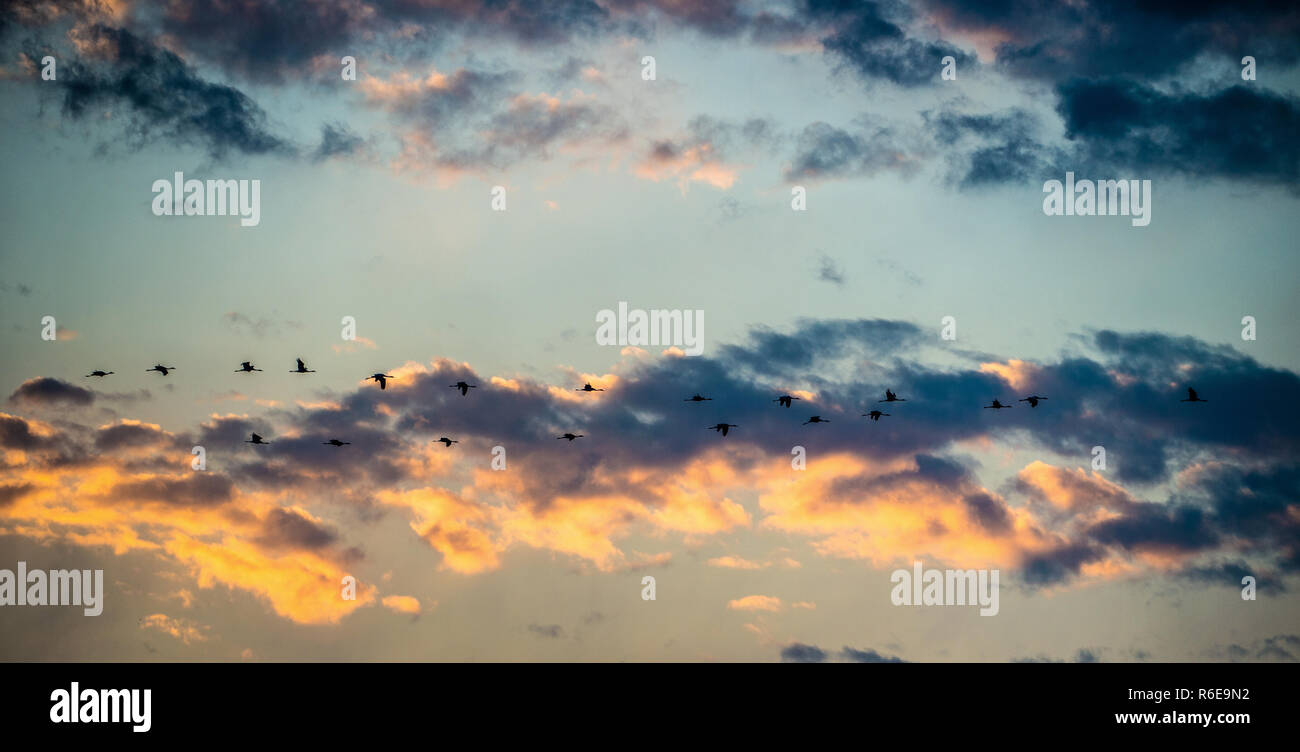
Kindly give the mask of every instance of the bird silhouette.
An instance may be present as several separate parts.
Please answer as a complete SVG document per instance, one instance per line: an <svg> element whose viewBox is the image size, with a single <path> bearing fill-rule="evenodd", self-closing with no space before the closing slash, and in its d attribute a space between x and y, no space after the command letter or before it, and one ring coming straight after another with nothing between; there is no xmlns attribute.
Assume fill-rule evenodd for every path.
<svg viewBox="0 0 1300 752"><path fill-rule="evenodd" d="M246 372L261 371L263 370L254 367L251 362L246 361L241 363L241 368L236 370L235 372Z"/></svg>
<svg viewBox="0 0 1300 752"><path fill-rule="evenodd" d="M602 388L594 388L590 383L586 383L583 388L575 389L575 391L588 392L593 392L606 391Z"/></svg>
<svg viewBox="0 0 1300 752"><path fill-rule="evenodd" d="M475 385L471 385L463 381L459 381L449 387L457 389L461 392L462 396L466 396L469 389L478 387Z"/></svg>
<svg viewBox="0 0 1300 752"><path fill-rule="evenodd" d="M571 443L574 439L583 437L585 435L569 433L565 433L555 438L560 439L568 439Z"/></svg>
<svg viewBox="0 0 1300 752"><path fill-rule="evenodd" d="M800 397L788 395L782 395L771 401L778 402L783 407L789 408L792 404L792 400L800 400Z"/></svg>
<svg viewBox="0 0 1300 752"><path fill-rule="evenodd" d="M297 358L296 361L297 366L295 370L289 372L292 373L311 373L315 372L314 369L307 369L304 362L301 358Z"/></svg>
<svg viewBox="0 0 1300 752"><path fill-rule="evenodd" d="M706 430L714 430L721 433L724 437L727 436L730 428L738 427L737 424L720 423L715 425L706 427Z"/></svg>
<svg viewBox="0 0 1300 752"><path fill-rule="evenodd" d="M437 439L432 442L433 443L442 442L445 446L449 448L453 443L459 443L458 440L451 439L444 436Z"/></svg>
<svg viewBox="0 0 1300 752"><path fill-rule="evenodd" d="M340 447L344 445L348 445L352 442L339 441L341 440L334 438L329 440L321 443L324 444L331 445L336 447Z"/></svg>
<svg viewBox="0 0 1300 752"><path fill-rule="evenodd" d="M386 380L389 379L396 378L393 376L380 373L376 373L369 377L365 380L372 380L380 384L381 390L386 389Z"/></svg>
<svg viewBox="0 0 1300 752"><path fill-rule="evenodd" d="M711 401L713 398L708 398L696 393L692 397L682 400L689 402L694 402Z"/></svg>
<svg viewBox="0 0 1300 752"><path fill-rule="evenodd" d="M247 440L243 443L249 443L253 444L262 445L272 443L263 440L263 437L256 433L252 433L250 440Z"/></svg>
<svg viewBox="0 0 1300 752"><path fill-rule="evenodd" d="M1209 401L1199 397L1195 389L1188 387L1188 398L1186 399L1180 400L1180 402L1207 402Z"/></svg>
<svg viewBox="0 0 1300 752"><path fill-rule="evenodd" d="M1001 404L998 399L994 399L991 405L987 406L984 406L984 409L1009 409L1015 406Z"/></svg>
<svg viewBox="0 0 1300 752"><path fill-rule="evenodd" d="M886 389L886 398L877 402L896 402L907 401L906 399L897 397L897 396L892 390Z"/></svg>
<svg viewBox="0 0 1300 752"><path fill-rule="evenodd" d="M874 421L878 421L881 416L889 417L891 415L878 410L872 410L862 416L865 417L869 417ZM901 401L906 401L904 400L898 400Z"/></svg>
<svg viewBox="0 0 1300 752"><path fill-rule="evenodd" d="M169 371L177 369L174 367L170 367L159 364L152 368L145 371L147 372L151 372L155 371L160 373L164 376L168 375Z"/></svg>
<svg viewBox="0 0 1300 752"><path fill-rule="evenodd" d="M95 370L85 376L87 377L102 377L113 374L111 371L107 372L100 370Z"/></svg>
<svg viewBox="0 0 1300 752"><path fill-rule="evenodd" d="M815 415L809 418L810 419L801 425L806 425L810 423L829 423L829 420L820 418L820 416Z"/></svg>
<svg viewBox="0 0 1300 752"><path fill-rule="evenodd" d="M1048 398L1034 395L1036 396L1031 396L1018 400L1019 401L1028 402L1032 408L1036 408L1040 400L1047 400Z"/></svg>

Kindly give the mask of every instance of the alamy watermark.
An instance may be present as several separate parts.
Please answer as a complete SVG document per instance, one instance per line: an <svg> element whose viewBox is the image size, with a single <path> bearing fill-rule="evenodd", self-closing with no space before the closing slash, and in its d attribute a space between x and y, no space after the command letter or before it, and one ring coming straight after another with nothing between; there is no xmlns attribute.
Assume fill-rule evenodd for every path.
<svg viewBox="0 0 1300 752"><path fill-rule="evenodd" d="M596 314L597 329L595 336L597 345L614 346L680 346L687 356L697 356L703 353L703 310L655 310L629 309L627 302L619 301L617 312L605 308Z"/></svg>
<svg viewBox="0 0 1300 752"><path fill-rule="evenodd" d="M999 570L953 570L923 569L922 562L916 561L911 571L904 569L894 570L889 581L896 584L891 592L891 601L895 606L970 605L979 605L981 616L995 616L999 610Z"/></svg>
<svg viewBox="0 0 1300 752"><path fill-rule="evenodd" d="M260 179L224 180L185 180L183 172L175 172L172 180L160 179L153 182L152 191L155 195L151 206L154 216L239 216L241 226L254 227L260 224Z"/></svg>
<svg viewBox="0 0 1300 752"><path fill-rule="evenodd" d="M1075 180L1074 172L1067 172L1065 182L1053 179L1044 182L1043 192L1048 194L1043 202L1043 213L1049 216L1132 216L1131 224L1136 227L1145 227L1151 222L1152 180Z"/></svg>
<svg viewBox="0 0 1300 752"><path fill-rule="evenodd" d="M18 561L17 572L5 569L0 571L0 606L83 606L85 616L99 616L103 609L103 570L27 570L26 561Z"/></svg>

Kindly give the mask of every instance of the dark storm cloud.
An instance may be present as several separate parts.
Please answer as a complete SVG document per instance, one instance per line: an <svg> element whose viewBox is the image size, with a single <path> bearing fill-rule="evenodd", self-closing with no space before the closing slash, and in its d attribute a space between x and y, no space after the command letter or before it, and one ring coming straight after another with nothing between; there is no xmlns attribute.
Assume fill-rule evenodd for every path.
<svg viewBox="0 0 1300 752"><path fill-rule="evenodd" d="M835 658L845 662L860 663L872 663L899 664L909 662L895 656L886 656L872 649L857 649L846 646L838 653L832 654L816 646L795 642L781 649L781 658L782 662L803 663L823 663Z"/></svg>
<svg viewBox="0 0 1300 752"><path fill-rule="evenodd" d="M820 121L805 127L797 138L796 150L790 166L785 169L783 177L788 182L819 179L867 176L886 170L893 170L905 175L913 173L919 166L917 161L898 133L892 127L863 124L854 133Z"/></svg>
<svg viewBox="0 0 1300 752"><path fill-rule="evenodd" d="M158 478L120 483L114 486L108 493L110 497L126 502L152 501L175 506L204 507L217 506L233 500L236 486L228 476L212 472L196 472L178 479L168 478Z"/></svg>
<svg viewBox="0 0 1300 752"><path fill-rule="evenodd" d="M840 654L845 660L858 663L894 663L896 664L909 662L895 656L889 656L883 655L873 649L860 650L845 646L842 650Z"/></svg>
<svg viewBox="0 0 1300 752"><path fill-rule="evenodd" d="M307 550L318 550L332 545L339 540L338 532L332 527L317 523L295 510L279 508L271 510L263 522L263 533L255 542L270 548L289 548Z"/></svg>
<svg viewBox="0 0 1300 752"><path fill-rule="evenodd" d="M42 405L66 404L71 405L91 405L96 397L93 392L54 378L42 377L26 381L10 395L9 402Z"/></svg>
<svg viewBox="0 0 1300 752"><path fill-rule="evenodd" d="M1022 576L1025 582L1032 586L1044 586L1053 585L1067 580L1078 574L1082 566L1102 559L1106 554L1101 547L1088 544L1063 546L1048 552L1029 556L1022 563Z"/></svg>
<svg viewBox="0 0 1300 752"><path fill-rule="evenodd" d="M1300 99L1242 85L1211 93L1163 93L1145 85L1118 79L1095 81L1075 79L1058 86L1058 108L1069 138L1078 145L1084 164L1143 173L1174 174L1218 177L1300 188L1300 144L1294 136L1300 129Z"/></svg>
<svg viewBox="0 0 1300 752"><path fill-rule="evenodd" d="M33 491L36 487L32 484L28 483L21 483L17 484L0 485L0 509L12 504L19 499Z"/></svg>
<svg viewBox="0 0 1300 752"><path fill-rule="evenodd" d="M69 60L54 83L62 93L63 112L73 120L89 120L101 116L104 111L121 108L127 116L126 139L136 149L157 141L205 149L213 159L220 160L232 153L249 155L294 153L293 147L268 129L264 112L253 100L235 88L206 81L176 54L126 30L95 24L81 34L82 42L104 56L102 63L86 59Z"/></svg>
<svg viewBox="0 0 1300 752"><path fill-rule="evenodd" d="M365 140L353 132L345 125L341 123L328 123L322 126L320 143L312 153L312 160L320 161L336 157L353 155L365 145Z"/></svg>
<svg viewBox="0 0 1300 752"><path fill-rule="evenodd" d="M1235 62L1247 54L1285 67L1300 59L1300 9L1291 3L1254 0L1239 2L1182 2L1159 0L1135 3L1127 0L1093 0L1081 3L1064 3L1053 0L922 0L918 2L948 27L969 31L993 32L1010 39L996 48L998 64L1018 76L1055 79L1071 76L1100 77L1122 75L1149 78L1173 74L1208 51Z"/></svg>
<svg viewBox="0 0 1300 752"><path fill-rule="evenodd" d="M1061 151L1044 145L1039 139L1040 123L1033 115L1023 110L1013 109L1002 113L984 114L969 114L947 111L923 114L927 129L947 156L950 181L962 188L973 188L1004 183L1041 180L1046 173L1055 173L1055 167L1062 159Z"/></svg>
<svg viewBox="0 0 1300 752"><path fill-rule="evenodd" d="M1016 366L1019 392L998 371L972 364L935 368L914 360L929 336L911 323L882 320L803 320L787 332L757 327L742 344L718 346L712 355L627 357L607 392L573 395L579 381L551 386L524 378L495 383L467 365L441 359L425 369L404 369L385 391L367 383L336 399L337 407L273 411L258 418L218 417L201 424L197 440L228 475L197 473L183 481L146 480L114 487L111 497L187 505L216 505L233 498L230 476L256 487L328 495L363 504L370 495L428 481L427 453L439 435L462 440L453 451L481 459L496 444L508 446L512 476L524 485L511 500L535 513L561 500L625 496L652 509L668 500L660 479L721 448L738 469L788 453L793 440L814 451L907 462L890 472L837 478L828 488L826 503L865 504L895 489L919 488L962 504L970 520L990 538L1016 531L1008 501L986 490L966 464L947 456L958 442L984 439L1062 454L1064 467L1087 465L1097 444L1108 450L1105 477L1060 469L1057 483L1041 487L1027 468L1005 491L1024 498L1051 536L1018 563L1024 583L1036 588L1069 581L1091 563L1147 552L1177 555L1189 571L1246 554L1249 565L1288 576L1300 567L1300 526L1292 512L1300 487L1300 376L1260 364L1228 347L1154 333L1097 332L1084 342L1087 354ZM58 434L45 438L23 419L0 416L0 444L33 452L30 463L49 466L85 461L78 442ZM188 450L188 437L170 438L148 427L122 425L86 432L79 443L107 452L151 445ZM1112 484L1168 482L1175 467L1181 471L1174 492L1158 504ZM877 424L858 417L882 398L887 386L906 399ZM280 520L276 536L311 542L293 520ZM788 409L774 404L773 398L794 389L814 392ZM704 428L721 420L740 426L725 438ZM1051 397L1036 409L1014 400L1034 392ZM1194 385L1208 403L1181 403L1187 385ZM1017 407L1003 412L981 409L994 396ZM254 430L273 443L256 447L243 443ZM462 380L479 386L464 397L449 385ZM566 430L587 436L573 443L555 439ZM811 414L832 420L825 425L802 425ZM699 404L683 401L696 391L713 399ZM320 444L332 437L352 443L341 448Z"/></svg>
<svg viewBox="0 0 1300 752"><path fill-rule="evenodd" d="M94 442L95 449L102 452L112 452L120 449L156 446L163 446L174 443L160 428L146 424L122 423L101 428L96 431Z"/></svg>
<svg viewBox="0 0 1300 752"><path fill-rule="evenodd" d="M912 10L901 3L847 2L843 0L807 0L804 11L812 21L829 26L830 30L821 40L824 49L853 71L867 79L883 79L902 86L919 86L939 80L942 58L949 56L954 58L959 69L968 69L977 62L976 57L940 39L927 41L910 36L902 25L911 20Z"/></svg>
<svg viewBox="0 0 1300 752"><path fill-rule="evenodd" d="M781 333L766 327L756 327L750 330L749 342L743 345L724 345L721 349L721 360L746 366L757 372L805 371L828 361L844 358L886 356L914 347L924 335L921 329L911 323L880 319L802 320L791 333Z"/></svg>
<svg viewBox="0 0 1300 752"><path fill-rule="evenodd" d="M793 643L781 649L781 660L785 662L802 663L820 663L828 660L826 652L815 646L798 643Z"/></svg>
<svg viewBox="0 0 1300 752"><path fill-rule="evenodd" d="M1238 589L1243 588L1242 579L1248 576L1256 578L1256 591L1263 593L1279 593L1288 591L1285 583L1279 578L1266 575L1249 566L1244 561L1235 561L1205 566L1192 566L1179 571L1178 576L1198 584L1223 586Z"/></svg>

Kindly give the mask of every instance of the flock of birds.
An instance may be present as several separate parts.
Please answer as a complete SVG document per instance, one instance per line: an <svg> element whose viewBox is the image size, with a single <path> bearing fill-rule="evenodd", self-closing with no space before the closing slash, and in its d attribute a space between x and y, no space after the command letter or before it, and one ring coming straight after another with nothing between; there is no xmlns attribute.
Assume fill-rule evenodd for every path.
<svg viewBox="0 0 1300 752"><path fill-rule="evenodd" d="M388 380L397 378L390 374L376 373L362 380L376 382L381 390L386 389ZM715 431L726 437L732 428L739 428L738 424L722 422L704 428ZM784 394L772 400L782 407L788 408L801 397ZM466 396L469 390L478 386L464 381L459 381L448 386L461 392L461 396ZM861 415L875 422L892 415L877 409L873 409ZM907 402L890 389L886 389L885 397L877 403ZM235 373L262 372L251 361L243 361ZM1017 401L1028 403L1031 408L1035 408L1048 397L1031 395ZM294 369L290 373L315 373L315 369L309 369L302 359L298 358ZM1188 397L1179 402L1209 402L1199 396L1195 389L1188 387ZM157 372L164 376L177 369L173 366L156 365L145 372ZM1012 409L1013 405L1001 403L996 397L983 409ZM712 401L713 398L696 393L682 401L693 403ZM263 445L271 443L255 432L244 443ZM832 421L813 414L801 425L828 423ZM448 448L460 441L444 436L432 441ZM602 392L606 389L593 387L592 383L585 383L583 387L574 390L580 392ZM336 447L347 446L351 443L334 438L320 443ZM585 435L566 432L555 439L573 441ZM85 378L113 375L113 371L93 370Z"/></svg>

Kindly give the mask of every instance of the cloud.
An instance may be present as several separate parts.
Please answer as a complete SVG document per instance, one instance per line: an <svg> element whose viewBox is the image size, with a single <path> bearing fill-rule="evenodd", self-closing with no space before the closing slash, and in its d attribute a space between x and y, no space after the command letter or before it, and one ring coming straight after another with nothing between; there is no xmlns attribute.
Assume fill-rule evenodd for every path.
<svg viewBox="0 0 1300 752"><path fill-rule="evenodd" d="M84 406L94 403L95 396L93 392L54 378L42 377L27 380L9 396L9 403L23 403L31 405L56 405L60 404Z"/></svg>
<svg viewBox="0 0 1300 752"><path fill-rule="evenodd" d="M817 646L794 642L781 649L781 658L783 662L804 663L822 663L837 659L842 662L861 663L906 663L908 662L896 656L885 656L872 649L856 649L846 646L838 654L831 654Z"/></svg>
<svg viewBox="0 0 1300 752"><path fill-rule="evenodd" d="M95 52L95 56L66 61L66 69L53 84L62 92L63 111L71 120L87 120L100 117L105 110L121 109L127 116L125 139L136 150L154 142L200 146L217 162L231 155L294 154L293 146L267 129L265 112L250 98L233 87L204 80L176 54L123 29L96 24L79 30L74 38L79 48Z"/></svg>
<svg viewBox="0 0 1300 752"><path fill-rule="evenodd" d="M533 623L527 626L528 631L540 637L551 639L562 639L565 635L563 628L559 624L541 625Z"/></svg>
<svg viewBox="0 0 1300 752"><path fill-rule="evenodd" d="M415 615L421 613L421 606L419 600L411 596L397 595L391 595L389 596L384 596L381 600L382 605L397 613Z"/></svg>
<svg viewBox="0 0 1300 752"><path fill-rule="evenodd" d="M1094 170L1122 170L1126 173L1167 174L1222 178L1285 186L1294 191L1300 190L1300 147L1292 136L1300 127L1300 99L1242 85L1204 94L1182 91L1164 93L1147 85L1119 79L1094 80L1074 79L1058 85L1058 111L1065 124L1067 137L1079 146L1081 163Z"/></svg>
<svg viewBox="0 0 1300 752"><path fill-rule="evenodd" d="M842 287L845 281L842 269L833 258L823 254L819 258L820 267L818 277L821 281L825 281Z"/></svg>
<svg viewBox="0 0 1300 752"><path fill-rule="evenodd" d="M204 632L209 628L200 625L188 619L171 617L161 613L155 613L142 618L140 625L141 629L155 629L176 638L186 645L208 640Z"/></svg>
<svg viewBox="0 0 1300 752"><path fill-rule="evenodd" d="M920 163L913 146L905 145L903 136L892 127L861 122L853 132L821 122L815 122L805 127L796 139L796 151L791 164L784 170L783 179L788 182L867 176L891 169L905 176L913 174L919 169Z"/></svg>
<svg viewBox="0 0 1300 752"><path fill-rule="evenodd" d="M781 610L783 605L780 599L772 596L758 595L752 595L729 601L727 607L732 610L755 611L766 611L773 612Z"/></svg>
<svg viewBox="0 0 1300 752"><path fill-rule="evenodd" d="M827 661L827 653L815 646L798 643L793 643L781 649L781 658L782 662L805 663L820 663Z"/></svg>
<svg viewBox="0 0 1300 752"><path fill-rule="evenodd" d="M826 0L809 0L805 6L807 14L813 20L830 25L831 29L821 40L824 49L848 68L868 80L886 80L901 86L914 87L939 81L941 58L952 56L960 70L968 70L977 62L974 56L938 38L927 40L911 36L903 25L913 21L911 9L902 3L863 2L850 4Z"/></svg>
<svg viewBox="0 0 1300 752"><path fill-rule="evenodd" d="M360 386L325 403L275 408L260 416L215 415L189 432L128 420L97 427L0 415L0 485L14 490L2 523L44 538L99 541L118 550L146 550L187 566L199 577L254 591L292 620L334 621L359 604L337 603L335 573L363 555L331 516L346 508L368 519L395 514L437 557L441 569L468 577L502 568L516 548L550 551L581 568L617 572L670 562L671 551L638 552L628 541L671 538L696 541L757 530L807 542L815 555L892 567L921 557L962 566L1000 568L1033 588L1075 586L1150 573L1186 580L1230 560L1280 583L1298 570L1297 517L1300 376L1262 365L1230 348L1152 333L1097 332L1079 342L1084 351L1043 362L993 358L928 368L916 360L928 338L912 323L877 320L806 320L783 332L762 328L701 358L654 358L628 353L604 375L572 371L560 387L524 377L491 378L450 359L401 365L389 390ZM1042 453L997 487L986 486L956 447L1007 440ZM439 435L457 436L471 457L507 445L512 473L497 473L429 443ZM908 398L899 420L865 428L859 413L880 398L886 384ZM682 382L714 398L708 408L741 428L725 439L706 430L700 407L683 403ZM1040 407L995 415L979 408L991 398L1034 392L1053 398ZM817 461L792 476L786 459L792 439L817 445ZM196 442L223 459L219 470L191 472L189 449ZM1083 470L1099 437L1106 437L1108 471ZM597 399L575 399L571 386L586 380L608 387ZM1218 398L1239 392L1273 395L1274 404L1232 403ZM738 598L732 608L783 608L779 598ZM1213 402L1192 406L1178 402L1188 382ZM763 566L735 556L718 556L708 565L735 568ZM461 379L481 386L466 398L446 386ZM254 430L275 441L253 450L243 441ZM556 442L569 429L594 437L591 442ZM772 404L781 392L802 397L789 409ZM338 451L321 443L337 436L359 451ZM811 413L832 420L822 426L800 426ZM72 510L58 507L58 498L77 499Z"/></svg>

